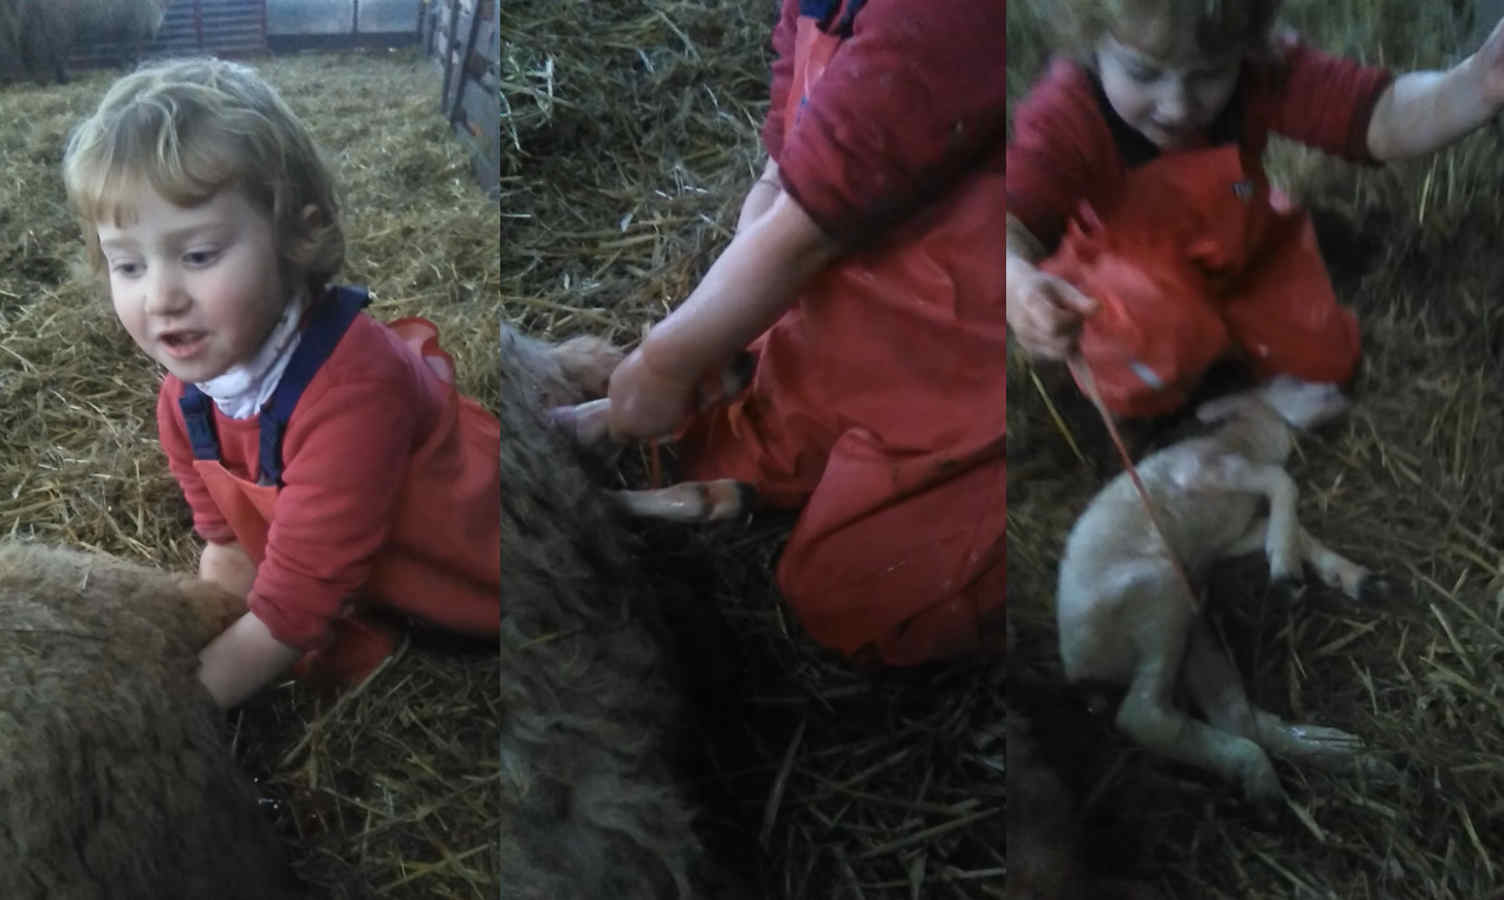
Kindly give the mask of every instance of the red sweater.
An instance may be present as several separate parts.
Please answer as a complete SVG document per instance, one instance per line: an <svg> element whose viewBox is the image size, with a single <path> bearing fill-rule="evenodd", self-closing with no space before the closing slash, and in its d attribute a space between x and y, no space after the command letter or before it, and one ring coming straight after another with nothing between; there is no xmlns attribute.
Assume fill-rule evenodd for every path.
<svg viewBox="0 0 1504 900"><path fill-rule="evenodd" d="M784 107L791 86L798 0L785 0L771 42L777 57L772 65L771 103L761 134L770 155L779 165L783 187L828 235L849 245L867 240L887 226L906 218L939 196L962 175L982 164L1001 172L1005 128L1004 7L998 0L936 0L932 2L869 0L854 18L852 35L844 41L813 90L795 132L785 136Z"/></svg>
<svg viewBox="0 0 1504 900"><path fill-rule="evenodd" d="M1056 58L1047 73L1017 107L1006 157L1006 199L1008 211L1049 247L1054 247L1081 200L1102 204L1133 163L1123 157L1123 149L1103 108L1105 101L1090 74L1076 62ZM1255 160L1263 153L1270 131L1353 161L1372 162L1366 143L1367 128L1377 99L1392 79L1390 71L1331 56L1303 44L1292 36L1282 44L1278 60L1246 59L1230 107L1237 112L1231 135Z"/></svg>
<svg viewBox="0 0 1504 900"><path fill-rule="evenodd" d="M374 557L387 543L410 458L437 424L450 390L396 335L362 312L302 393L283 440L284 474L266 547L249 599L250 608L280 641L307 650L320 645L343 601L368 581ZM195 530L207 541L222 543L236 539L193 466L193 454L178 404L185 385L170 374L160 389L157 414L160 439L172 471L192 508ZM214 410L223 466L236 476L254 480L258 469L259 418L233 420ZM495 543L496 497L487 497L482 509L454 509L454 518L474 522L476 539Z"/></svg>

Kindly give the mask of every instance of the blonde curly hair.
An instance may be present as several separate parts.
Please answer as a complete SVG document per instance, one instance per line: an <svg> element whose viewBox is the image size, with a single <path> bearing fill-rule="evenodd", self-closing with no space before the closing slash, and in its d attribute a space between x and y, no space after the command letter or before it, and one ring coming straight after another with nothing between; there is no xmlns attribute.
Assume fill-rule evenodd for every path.
<svg viewBox="0 0 1504 900"><path fill-rule="evenodd" d="M125 204L136 189L147 183L173 204L189 208L207 201L224 188L237 188L274 224L284 284L299 276L315 300L344 263L345 248L333 178L309 132L272 87L247 65L216 59L184 59L147 66L114 82L93 114L71 132L61 167L67 196L84 234L88 267L97 278L108 277L96 230L98 223L108 221L119 227L135 215Z"/></svg>
<svg viewBox="0 0 1504 900"><path fill-rule="evenodd" d="M1257 54L1270 48L1281 0L1067 0L1048 4L1045 20L1051 23L1059 49L1093 66L1096 45L1107 34L1163 57L1176 50L1190 49L1209 57L1240 49ZM1176 42L1188 34L1195 43L1191 48L1175 47Z"/></svg>

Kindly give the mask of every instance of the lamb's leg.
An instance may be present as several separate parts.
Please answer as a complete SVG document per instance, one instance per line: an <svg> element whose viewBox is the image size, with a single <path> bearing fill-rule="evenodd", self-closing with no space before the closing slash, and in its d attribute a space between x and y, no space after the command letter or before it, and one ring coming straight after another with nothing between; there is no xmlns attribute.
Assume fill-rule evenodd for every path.
<svg viewBox="0 0 1504 900"><path fill-rule="evenodd" d="M612 492L632 514L643 517L689 522L717 521L737 517L749 511L755 503L755 492L749 485L730 479L719 479L713 481L683 482L659 489L618 491Z"/></svg>
<svg viewBox="0 0 1504 900"><path fill-rule="evenodd" d="M1311 566L1323 583L1340 590L1351 599L1364 599L1370 594L1383 592L1387 587L1385 579L1325 546L1297 522L1294 526L1299 558ZM1228 549L1224 556L1231 557L1253 552L1268 544L1267 534L1269 519L1261 516L1251 524L1247 532Z"/></svg>
<svg viewBox="0 0 1504 900"><path fill-rule="evenodd" d="M548 411L551 420L565 430L577 444L587 447L595 446L606 440L609 433L608 427L609 399L603 398L573 405L554 407Z"/></svg>
<svg viewBox="0 0 1504 900"><path fill-rule="evenodd" d="M1354 600L1365 600L1374 594L1382 594L1390 585L1384 577L1375 575L1366 568L1329 549L1308 532L1301 528L1300 534L1302 558L1310 564L1324 583L1342 590L1345 595Z"/></svg>
<svg viewBox="0 0 1504 900"><path fill-rule="evenodd" d="M1279 717L1253 705L1247 696L1238 673L1203 620L1198 620L1191 629L1184 671L1185 683L1196 705L1214 726L1258 743L1274 755L1294 762L1309 763L1331 770L1349 771L1364 764L1358 757L1364 744L1359 737L1337 729L1323 726L1287 723Z"/></svg>
<svg viewBox="0 0 1504 900"><path fill-rule="evenodd" d="M1262 523L1265 551L1269 560L1271 580L1277 581L1298 580L1302 572L1298 521L1295 516L1299 490L1292 478L1280 466L1250 462L1244 457L1228 454L1178 476L1184 487L1197 490L1236 491L1260 494L1268 499L1269 515ZM1241 546L1249 535L1238 542Z"/></svg>
<svg viewBox="0 0 1504 900"><path fill-rule="evenodd" d="M605 394L610 375L621 358L620 351L594 338L577 338L553 348L555 359L569 377L577 383L587 384L593 376L599 380L599 394ZM580 445L589 447L604 441L608 436L609 399L603 398L572 405L555 406L548 411L552 420L566 429ZM749 384L755 369L755 359L747 350L735 355L721 370L714 381L706 380L696 386L695 407L702 410L733 397Z"/></svg>
<svg viewBox="0 0 1504 900"><path fill-rule="evenodd" d="M1240 786L1247 799L1262 804L1283 800L1283 791L1269 758L1256 742L1192 719L1171 704L1171 691L1185 652L1187 636L1184 628L1160 631L1161 640L1157 646L1145 647L1140 664L1116 717L1118 727L1145 747L1164 756L1211 771Z"/></svg>

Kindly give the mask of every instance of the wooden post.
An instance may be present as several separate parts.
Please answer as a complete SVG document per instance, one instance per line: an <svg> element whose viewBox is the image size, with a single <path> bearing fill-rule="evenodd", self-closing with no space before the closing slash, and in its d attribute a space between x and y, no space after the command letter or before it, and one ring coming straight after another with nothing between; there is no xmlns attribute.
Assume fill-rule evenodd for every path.
<svg viewBox="0 0 1504 900"><path fill-rule="evenodd" d="M441 43L443 74L444 72L440 101L441 111L447 112L448 102L451 86L451 79L454 75L453 52L458 22L459 0L450 0L448 28Z"/></svg>
<svg viewBox="0 0 1504 900"><path fill-rule="evenodd" d="M472 0L473 4L469 18L468 26L465 30L465 39L458 58L458 74L456 86L446 114L449 122L453 124L457 118L461 105L461 99L464 93L464 82L468 73L469 61L475 45L480 21L478 0Z"/></svg>

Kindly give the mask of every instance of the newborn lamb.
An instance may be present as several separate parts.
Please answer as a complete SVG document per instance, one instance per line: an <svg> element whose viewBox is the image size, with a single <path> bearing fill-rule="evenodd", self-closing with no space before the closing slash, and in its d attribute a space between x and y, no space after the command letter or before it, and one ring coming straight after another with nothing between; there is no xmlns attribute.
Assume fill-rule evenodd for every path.
<svg viewBox="0 0 1504 900"><path fill-rule="evenodd" d="M1210 566L1218 560L1264 549L1274 582L1298 579L1308 562L1323 580L1356 600L1375 584L1367 570L1321 545L1296 520L1297 487L1282 467L1293 447L1293 428L1307 429L1338 417L1348 405L1337 387L1279 376L1257 389L1214 400L1196 411L1203 422L1223 422L1216 432L1177 443L1148 456L1137 468L1165 535L1161 538L1127 472L1119 475L1094 498L1071 531L1059 572L1057 612L1064 671L1070 681L1100 680L1129 686L1115 719L1120 729L1156 753L1215 772L1240 786L1250 801L1268 803L1283 800L1283 791L1267 753L1333 768L1383 770L1383 764L1364 755L1359 738L1333 728L1290 724L1250 703L1230 659L1217 643L1176 566L1177 558L1198 590ZM1208 722L1194 720L1172 705L1172 693L1183 669L1185 686Z"/></svg>

